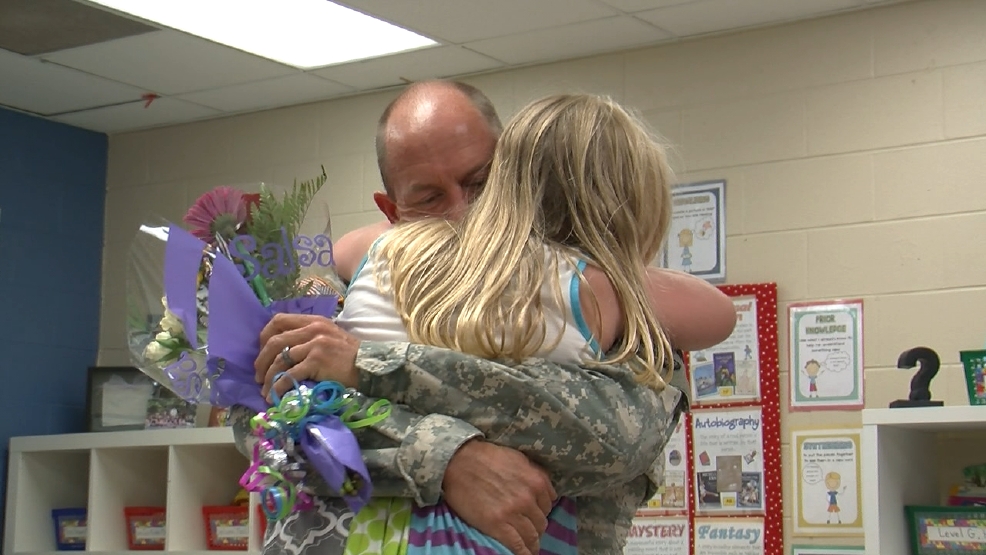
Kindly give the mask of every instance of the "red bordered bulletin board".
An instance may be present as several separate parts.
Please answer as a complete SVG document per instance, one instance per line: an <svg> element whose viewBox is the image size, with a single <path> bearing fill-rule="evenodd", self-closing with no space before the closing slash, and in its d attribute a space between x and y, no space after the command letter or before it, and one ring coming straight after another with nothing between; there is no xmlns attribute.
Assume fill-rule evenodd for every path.
<svg viewBox="0 0 986 555"><path fill-rule="evenodd" d="M668 488L637 513L639 517L671 522L688 521L689 553L697 555L695 541L697 528L705 523L721 523L723 519L740 519L755 524L763 520L763 543L765 555L783 555L783 511L781 457L777 292L775 283L720 285L720 290L734 299L738 315L751 307L743 302L748 299L754 302L757 365L759 379L757 394L753 396L738 394L724 398L718 393L701 398L694 382L690 392L691 414L683 415L684 468L686 499L684 508L661 497L667 494ZM721 493L716 491L720 506L711 511L705 506L699 507L698 497L700 493L696 469L698 465L709 465L708 457L698 460L702 453L696 454L695 419L708 419L725 412L754 413L759 409L762 438L762 454L761 503L759 508L740 508L736 500L743 494L731 493L735 510L728 509ZM737 336L742 333L751 334L754 326L748 326L744 333L739 321L735 332L723 345L741 345L739 358L750 358L754 355ZM698 360L710 358L708 354L717 352L718 346L698 354L694 362L692 353L686 353L685 362L691 383L696 377L692 374L696 362L698 367L709 366ZM670 445L665 454L666 470L677 472L674 458L677 448ZM733 385L737 384L736 367L742 363L733 362ZM712 366L717 369L718 360Z"/></svg>

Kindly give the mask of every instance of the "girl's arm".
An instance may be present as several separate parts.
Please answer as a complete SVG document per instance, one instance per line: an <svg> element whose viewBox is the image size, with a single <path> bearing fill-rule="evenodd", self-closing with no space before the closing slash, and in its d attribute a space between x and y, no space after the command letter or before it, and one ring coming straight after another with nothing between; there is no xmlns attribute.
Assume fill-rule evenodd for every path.
<svg viewBox="0 0 986 555"><path fill-rule="evenodd" d="M736 322L735 308L730 298L708 282L685 273L664 269L649 267L646 271L646 284L653 310L675 349L686 351L705 349L721 343L732 333ZM580 303L587 322L603 351L608 350L622 333L622 315L616 294L607 276L600 269L590 266L585 269L584 275L589 285L588 291L584 287L580 292Z"/></svg>
<svg viewBox="0 0 986 555"><path fill-rule="evenodd" d="M384 221L379 223L368 225L345 234L333 244L333 259L336 271L341 279L346 282L350 281L364 257L368 253L371 246L382 233L391 228L391 223Z"/></svg>

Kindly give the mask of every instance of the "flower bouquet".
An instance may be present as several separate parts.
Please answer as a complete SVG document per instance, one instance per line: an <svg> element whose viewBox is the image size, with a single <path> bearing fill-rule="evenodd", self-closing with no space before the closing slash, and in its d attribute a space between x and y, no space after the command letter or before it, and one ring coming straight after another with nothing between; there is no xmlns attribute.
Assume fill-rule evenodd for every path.
<svg viewBox="0 0 986 555"><path fill-rule="evenodd" d="M310 467L357 512L368 501L372 487L355 438L350 429L354 409L352 397L337 382L299 383L282 397L273 397L273 407L261 395L261 385L255 382L254 362L260 350L259 335L275 313L313 314L331 318L336 315L342 286L334 270L329 232L307 235L300 233L310 205L326 180L324 170L318 178L295 185L279 198L262 185L259 193L248 193L233 187L219 187L201 196L183 217L188 229L172 224L142 227L132 247L128 285L128 340L133 364L188 402L207 402L218 407L244 406L258 413L250 423L258 438L252 464L240 482L247 490L261 493L262 506L269 519L279 519L311 505L305 469ZM386 417L386 407L380 407L376 417Z"/></svg>

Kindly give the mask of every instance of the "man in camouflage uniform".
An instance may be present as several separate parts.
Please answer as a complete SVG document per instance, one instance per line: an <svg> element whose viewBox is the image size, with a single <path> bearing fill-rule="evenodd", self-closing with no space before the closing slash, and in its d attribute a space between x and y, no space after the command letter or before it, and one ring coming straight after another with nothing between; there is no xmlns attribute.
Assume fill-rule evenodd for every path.
<svg viewBox="0 0 986 555"><path fill-rule="evenodd" d="M583 553L621 554L634 510L653 493L663 474L660 452L687 401L682 392L688 389L677 354L673 384L660 396L636 384L625 366L583 368L533 359L518 365L506 365L434 347L396 343L359 342L329 322L301 321L277 329L297 336L302 327L318 342L321 368L353 363L362 378L358 389L367 399L386 398L397 404L388 419L357 435L378 497L410 497L423 506L436 503L441 496L462 519L521 555L537 552L537 536L543 531L545 490L529 477L543 470L513 458L522 488L494 470L516 450L547 471L551 483L545 486L553 499L555 494L577 498L579 548ZM484 182L500 125L492 105L478 90L448 82L420 84L407 90L383 114L377 140L378 154L387 194L378 193L374 199L390 221L423 216L457 217ZM343 505L321 486L317 510L297 513L275 525L265 547L265 555L327 555L341 551L345 524L338 524ZM410 119L403 132L419 135L411 147L388 153L400 140L394 126L387 127L402 103L441 107L441 115L452 119L447 140L425 120ZM363 254L386 226L370 226L343 237L335 250L339 273L349 280ZM468 455L491 443L504 447L484 452L492 476L484 483L482 470L457 481ZM231 415L240 448L248 454L248 412L236 407ZM497 507L498 497L482 497L481 491L491 489L507 502L511 489L523 492L525 486L532 491L510 510ZM412 171L387 160L414 157L407 150L420 143L432 160L407 165ZM275 352L282 347L275 336L266 350ZM359 255L345 256L344 249Z"/></svg>
<svg viewBox="0 0 986 555"><path fill-rule="evenodd" d="M582 368L534 359L510 366L435 347L404 343L361 342L355 362L361 378L358 388L364 408L380 397L395 403L389 417L376 425L356 431L371 478L374 497L409 497L422 506L434 504L441 498L444 472L450 458L464 442L478 438L519 451L547 470L558 495L577 498L578 540L581 554L620 554L636 508L654 493L663 476L663 458L654 455L661 451L686 402L681 392L686 386L680 364L676 364L675 381L659 396L635 383L631 370L622 367ZM334 533L331 525L348 512L343 502L319 480L313 485L320 501L315 511L297 512L276 526L264 549L265 555L329 555L341 553L346 534ZM230 414L238 444L245 454L252 452L248 410L236 406ZM406 405L431 414L418 414ZM485 434L468 422L483 427Z"/></svg>

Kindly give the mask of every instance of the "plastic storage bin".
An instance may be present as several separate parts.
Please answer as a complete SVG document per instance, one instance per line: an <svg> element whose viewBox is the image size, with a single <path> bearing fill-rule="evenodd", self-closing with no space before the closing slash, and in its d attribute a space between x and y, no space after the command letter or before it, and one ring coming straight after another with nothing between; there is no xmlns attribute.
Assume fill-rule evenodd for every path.
<svg viewBox="0 0 986 555"><path fill-rule="evenodd" d="M51 514L53 521L57 549L61 551L76 550L85 550L87 535L87 508L62 508L52 510Z"/></svg>
<svg viewBox="0 0 986 555"><path fill-rule="evenodd" d="M209 550L246 550L249 542L249 510L247 506L207 506L202 508L206 529L207 545Z"/></svg>
<svg viewBox="0 0 986 555"><path fill-rule="evenodd" d="M166 525L166 512L164 507L126 507L124 510L127 523L127 538L130 550L163 550L165 545Z"/></svg>

